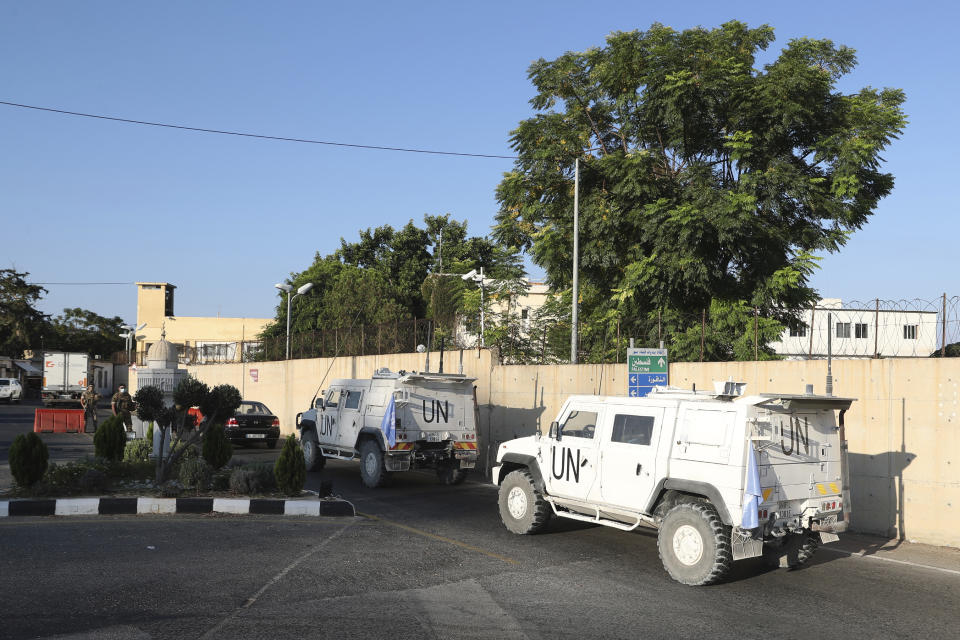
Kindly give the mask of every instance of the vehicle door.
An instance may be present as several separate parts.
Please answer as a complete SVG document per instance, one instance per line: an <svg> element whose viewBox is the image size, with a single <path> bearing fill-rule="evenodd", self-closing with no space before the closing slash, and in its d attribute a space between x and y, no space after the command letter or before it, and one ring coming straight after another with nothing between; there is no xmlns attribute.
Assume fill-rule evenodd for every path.
<svg viewBox="0 0 960 640"><path fill-rule="evenodd" d="M560 418L557 433L546 441L548 449L544 463L546 468L545 479L550 494L575 499L586 500L595 481L598 467L597 463L598 439L597 426L604 407L599 403L576 403L569 406Z"/></svg>
<svg viewBox="0 0 960 640"><path fill-rule="evenodd" d="M658 407L614 407L608 407L606 424L609 428L604 430L601 454L601 498L606 503L638 511L645 510L656 482L656 452L663 423L665 410Z"/></svg>
<svg viewBox="0 0 960 640"><path fill-rule="evenodd" d="M318 418L316 426L319 442L325 444L335 444L338 438L339 420L339 414L341 407L341 400L344 395L344 391L340 388L335 387L330 389L327 393L323 403L323 410L318 412Z"/></svg>
<svg viewBox="0 0 960 640"><path fill-rule="evenodd" d="M341 397L339 419L338 442L341 447L350 448L356 444L357 436L363 425L363 419L361 411L363 391L357 389L344 389Z"/></svg>

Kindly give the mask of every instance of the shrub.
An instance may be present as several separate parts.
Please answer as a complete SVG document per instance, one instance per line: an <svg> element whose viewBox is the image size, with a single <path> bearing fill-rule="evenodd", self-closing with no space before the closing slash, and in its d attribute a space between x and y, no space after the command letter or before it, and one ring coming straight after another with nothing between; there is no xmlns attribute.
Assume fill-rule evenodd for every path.
<svg viewBox="0 0 960 640"><path fill-rule="evenodd" d="M119 416L111 416L100 425L94 436L95 456L113 461L117 461L123 458L127 440L124 424Z"/></svg>
<svg viewBox="0 0 960 640"><path fill-rule="evenodd" d="M248 495L266 493L276 488L276 481L273 468L265 464L260 465L251 465L234 469L230 476L229 484L230 490L235 493Z"/></svg>
<svg viewBox="0 0 960 640"><path fill-rule="evenodd" d="M200 456L199 450L196 445L186 445L182 442L178 442L173 451L178 451L186 447L186 449L183 453L180 458L181 461L193 460Z"/></svg>
<svg viewBox="0 0 960 640"><path fill-rule="evenodd" d="M108 476L102 471L95 468L88 468L79 479L78 486L85 491L101 491L107 487L109 483Z"/></svg>
<svg viewBox="0 0 960 640"><path fill-rule="evenodd" d="M218 423L212 425L205 435L202 448L202 456L211 467L215 469L219 469L229 462L233 452L232 446L225 433L223 425Z"/></svg>
<svg viewBox="0 0 960 640"><path fill-rule="evenodd" d="M153 449L152 444L152 440L146 439L138 439L127 442L124 451L123 460L127 462L141 462L148 461Z"/></svg>
<svg viewBox="0 0 960 640"><path fill-rule="evenodd" d="M188 488L194 488L198 490L204 489L209 486L211 476L213 471L208 463L201 458L193 458L182 462L180 466L178 478L181 485Z"/></svg>
<svg viewBox="0 0 960 640"><path fill-rule="evenodd" d="M154 429L154 425L152 421L148 424L148 427L146 434L146 440L152 444L153 440Z"/></svg>
<svg viewBox="0 0 960 640"><path fill-rule="evenodd" d="M30 487L42 478L47 469L49 456L47 446L35 432L29 432L25 434L17 435L10 448L8 456L11 472L18 485L22 487Z"/></svg>
<svg viewBox="0 0 960 640"><path fill-rule="evenodd" d="M287 495L297 495L302 491L306 478L306 467L303 452L295 436L291 434L286 438L283 449L274 467L274 471L278 488Z"/></svg>

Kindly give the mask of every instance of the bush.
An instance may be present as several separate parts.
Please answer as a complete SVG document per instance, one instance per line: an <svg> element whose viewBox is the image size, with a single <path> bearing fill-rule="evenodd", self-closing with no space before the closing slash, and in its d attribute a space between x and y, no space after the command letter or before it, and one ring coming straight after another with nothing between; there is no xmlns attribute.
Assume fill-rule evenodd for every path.
<svg viewBox="0 0 960 640"><path fill-rule="evenodd" d="M78 483L79 487L85 491L103 491L109 484L109 480L107 475L102 471L95 468L88 468L79 479Z"/></svg>
<svg viewBox="0 0 960 640"><path fill-rule="evenodd" d="M299 495L303 488L306 478L306 470L303 452L295 436L291 434L286 438L283 449L274 467L274 471L278 488L287 495Z"/></svg>
<svg viewBox="0 0 960 640"><path fill-rule="evenodd" d="M233 452L232 446L226 435L222 424L213 424L205 434L202 449L202 456L211 467L215 469L219 469L229 462Z"/></svg>
<svg viewBox="0 0 960 640"><path fill-rule="evenodd" d="M152 444L153 440L154 429L154 425L152 421L148 424L148 427L146 434L146 440Z"/></svg>
<svg viewBox="0 0 960 640"><path fill-rule="evenodd" d="M111 416L100 425L94 436L95 456L117 462L123 458L126 445L126 433L124 424L119 416Z"/></svg>
<svg viewBox="0 0 960 640"><path fill-rule="evenodd" d="M273 490L276 486L274 471L269 465L254 465L234 469L230 476L229 487L232 492L245 495L260 494Z"/></svg>
<svg viewBox="0 0 960 640"><path fill-rule="evenodd" d="M199 491L209 486L213 470L207 462L201 458L193 458L182 462L180 466L178 478L181 485L187 488L194 488Z"/></svg>
<svg viewBox="0 0 960 640"><path fill-rule="evenodd" d="M18 485L22 487L30 487L42 478L47 469L49 456L47 447L40 437L34 432L17 435L10 448L8 456L11 472Z"/></svg>
<svg viewBox="0 0 960 640"><path fill-rule="evenodd" d="M138 439L127 442L124 451L123 460L126 462L141 462L148 461L153 449L151 440L147 439Z"/></svg>
<svg viewBox="0 0 960 640"><path fill-rule="evenodd" d="M199 450L196 445L192 444L190 445L186 445L182 442L178 442L173 451L179 451L180 449L187 448L180 457L181 461L193 460L198 458L200 455Z"/></svg>

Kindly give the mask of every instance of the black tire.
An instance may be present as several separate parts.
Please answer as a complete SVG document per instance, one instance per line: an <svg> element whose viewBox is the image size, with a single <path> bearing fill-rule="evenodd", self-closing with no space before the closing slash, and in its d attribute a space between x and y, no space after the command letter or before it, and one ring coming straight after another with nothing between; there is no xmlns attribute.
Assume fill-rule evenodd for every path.
<svg viewBox="0 0 960 640"><path fill-rule="evenodd" d="M776 545L765 545L763 557L764 566L771 569L781 568L798 569L805 565L813 556L820 545L819 535L815 533L790 535L787 540L782 540Z"/></svg>
<svg viewBox="0 0 960 640"><path fill-rule="evenodd" d="M277 445L278 440L276 439L267 439L266 441L266 445L268 449L275 449Z"/></svg>
<svg viewBox="0 0 960 640"><path fill-rule="evenodd" d="M376 488L384 486L388 482L389 474L385 468L383 452L374 440L368 439L363 441L360 447L360 467L361 479L364 485L370 488Z"/></svg>
<svg viewBox="0 0 960 640"><path fill-rule="evenodd" d="M551 508L537 488L530 472L526 469L519 469L508 474L501 484L499 492L499 510L501 519L505 527L511 532L522 535L535 534L545 529L549 522L551 515Z"/></svg>
<svg viewBox="0 0 960 640"><path fill-rule="evenodd" d="M676 505L669 510L661 523L658 534L658 549L662 564L672 578L682 584L697 586L713 584L723 579L730 569L733 561L729 527L724 525L712 504L700 502L685 502Z"/></svg>
<svg viewBox="0 0 960 640"><path fill-rule="evenodd" d="M300 443L304 453L304 458L307 471L313 472L322 470L325 464L325 459L322 454L317 440L315 436L312 432L302 434Z"/></svg>
<svg viewBox="0 0 960 640"><path fill-rule="evenodd" d="M437 469L437 473L439 480L442 485L449 486L458 485L463 483L467 477L469 470L456 468L451 466L442 466Z"/></svg>
<svg viewBox="0 0 960 640"><path fill-rule="evenodd" d="M810 533L806 534L800 534L804 537L797 547L795 553L789 553L787 556L787 565L789 569L798 569L807 563L814 555L820 545L819 534L815 533Z"/></svg>

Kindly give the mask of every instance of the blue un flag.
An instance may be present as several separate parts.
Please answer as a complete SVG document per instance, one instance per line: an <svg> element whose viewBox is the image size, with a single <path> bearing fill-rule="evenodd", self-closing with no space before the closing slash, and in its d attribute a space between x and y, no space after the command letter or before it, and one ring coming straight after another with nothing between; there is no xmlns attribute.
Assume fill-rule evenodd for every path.
<svg viewBox="0 0 960 640"><path fill-rule="evenodd" d="M759 505L762 500L762 494L755 451L752 443L748 443L748 464L744 492L742 522L741 527L744 529L752 529L759 527L758 516L758 509Z"/></svg>
<svg viewBox="0 0 960 640"><path fill-rule="evenodd" d="M382 421L381 428L385 435L388 443L391 448L395 447L396 441L396 423L395 400L394 396L391 393L390 401Z"/></svg>

